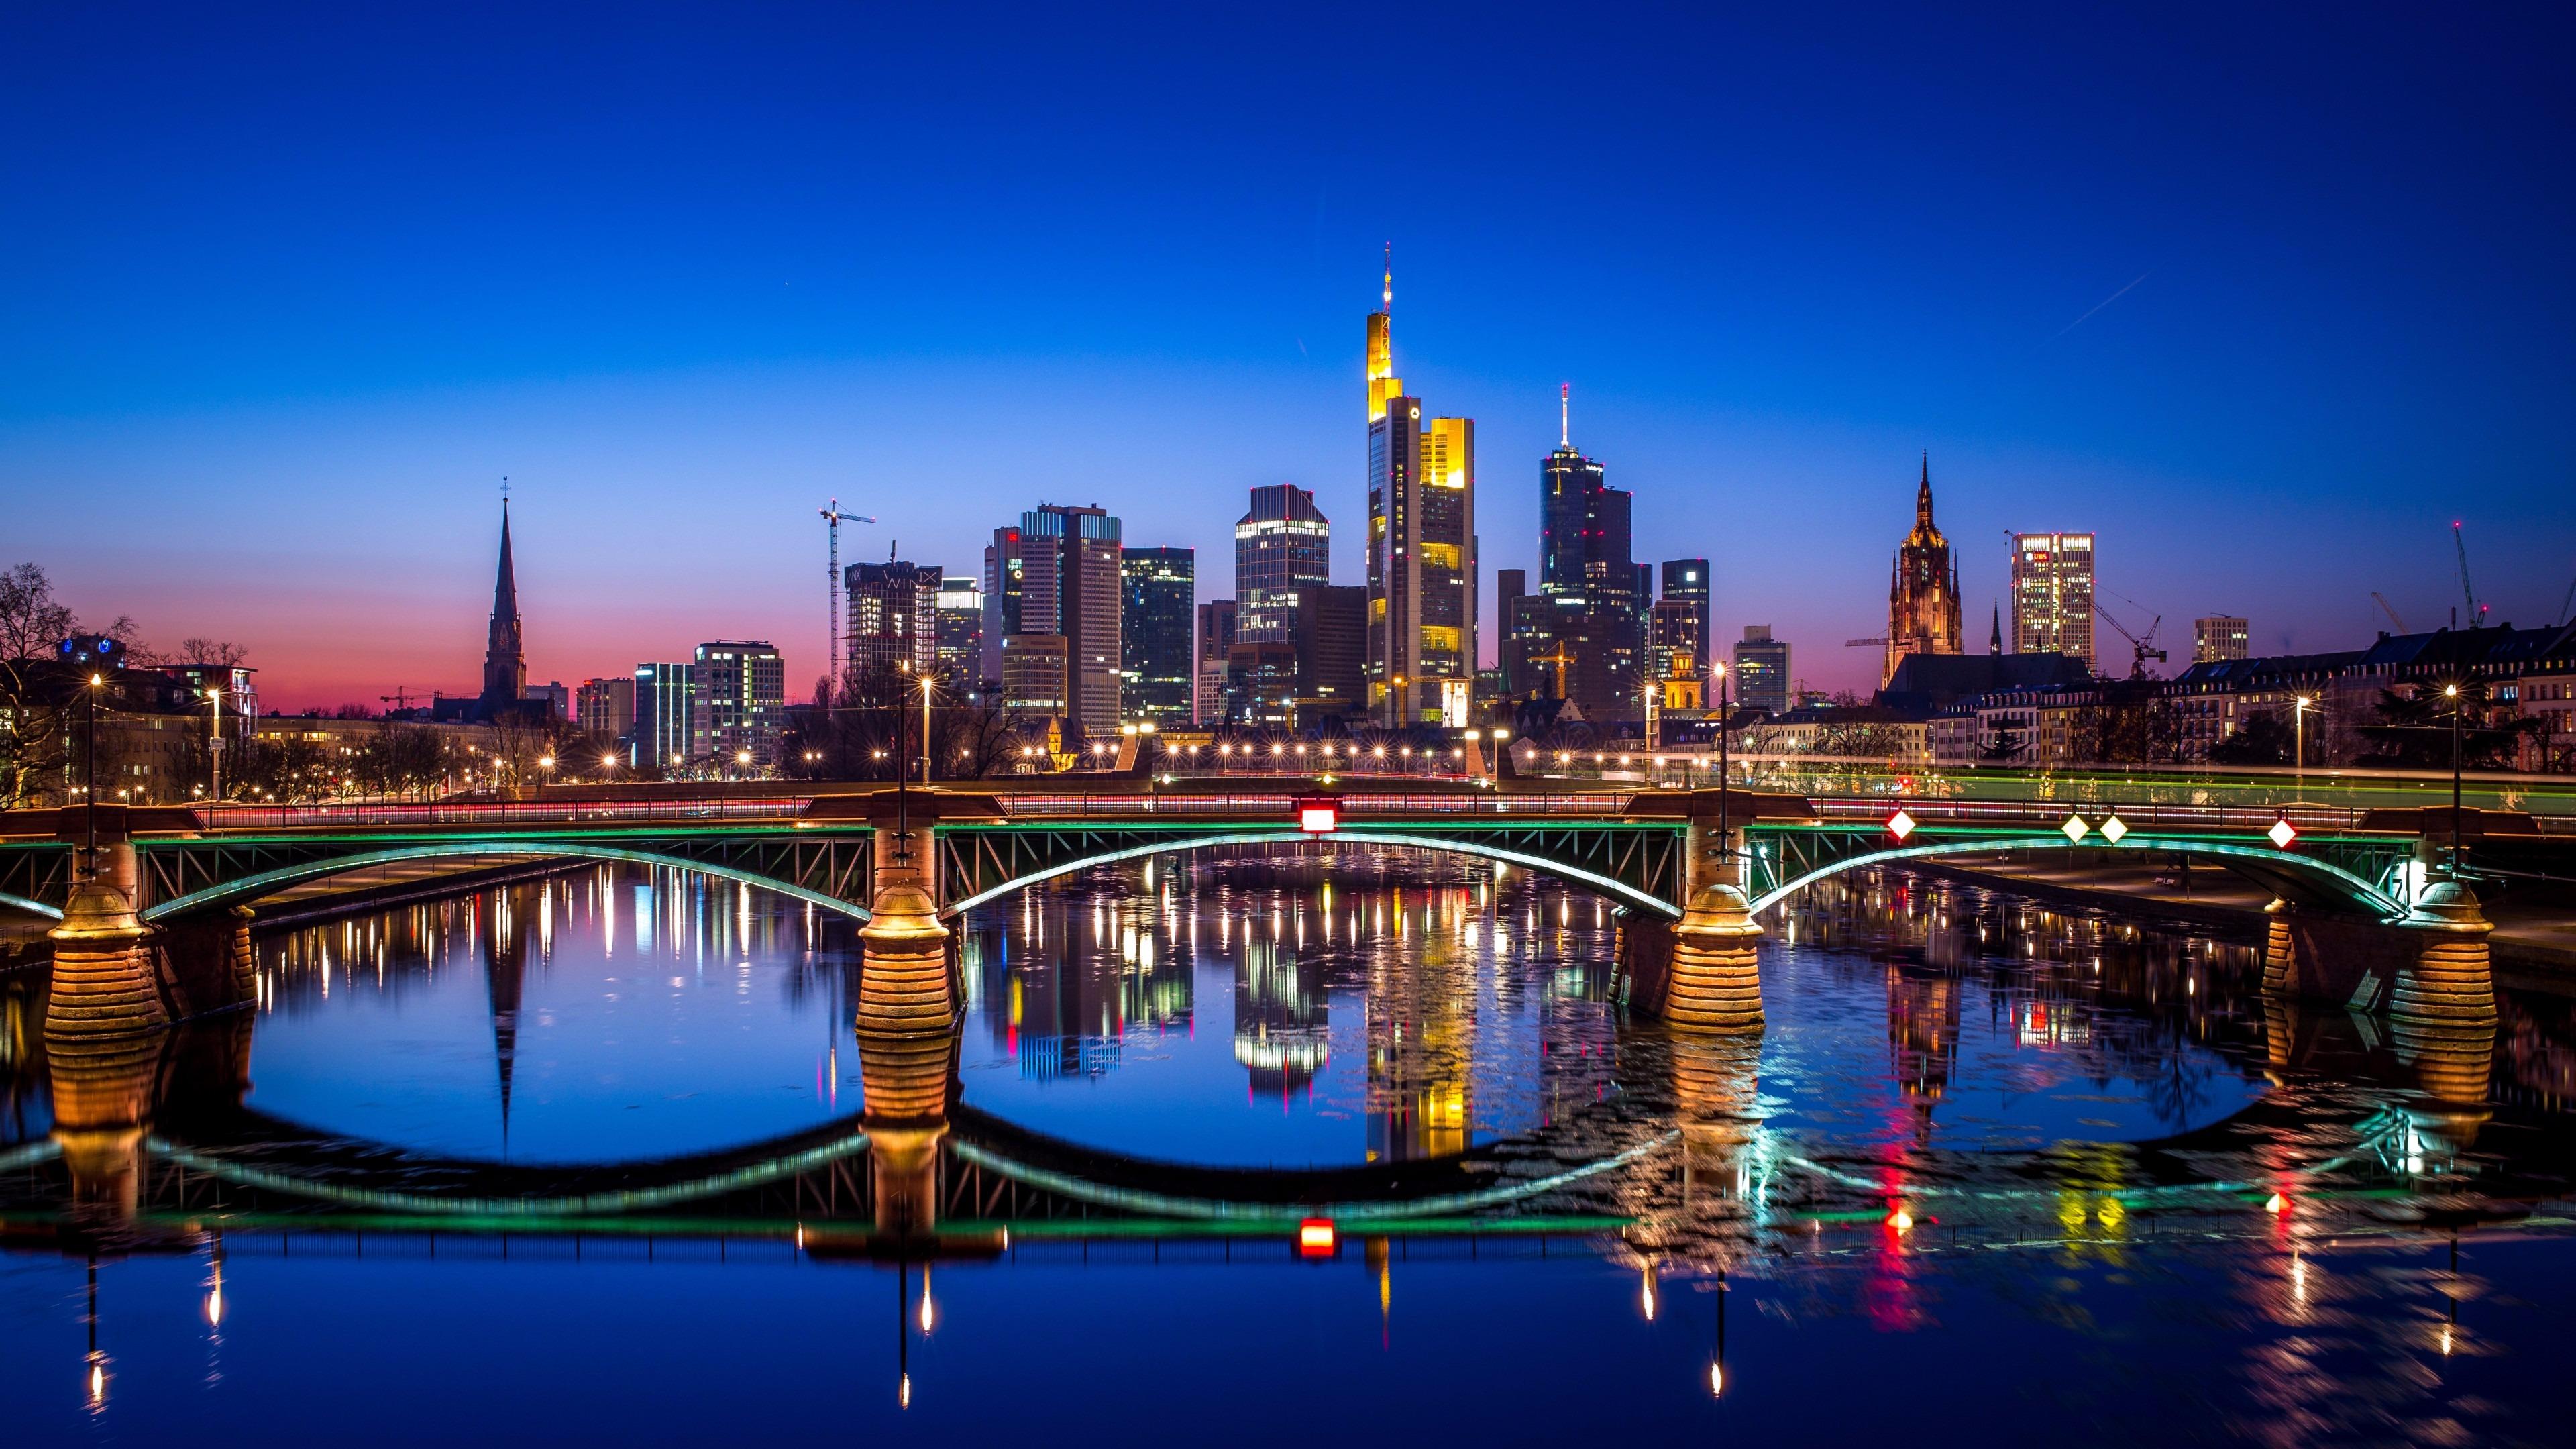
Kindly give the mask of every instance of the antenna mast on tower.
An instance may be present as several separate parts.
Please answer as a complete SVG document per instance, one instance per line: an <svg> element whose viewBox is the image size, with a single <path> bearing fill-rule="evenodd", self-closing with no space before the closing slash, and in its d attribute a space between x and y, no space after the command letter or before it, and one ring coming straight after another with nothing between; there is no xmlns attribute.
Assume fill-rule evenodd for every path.
<svg viewBox="0 0 2576 1449"><path fill-rule="evenodd" d="M838 526L845 517L855 522L876 523L875 517L843 513L838 508L837 498L833 498L819 513L827 522L829 541L827 604L829 643L829 663L825 677L829 683L829 703L837 703L843 669L842 624L844 608L844 587L838 557Z"/></svg>

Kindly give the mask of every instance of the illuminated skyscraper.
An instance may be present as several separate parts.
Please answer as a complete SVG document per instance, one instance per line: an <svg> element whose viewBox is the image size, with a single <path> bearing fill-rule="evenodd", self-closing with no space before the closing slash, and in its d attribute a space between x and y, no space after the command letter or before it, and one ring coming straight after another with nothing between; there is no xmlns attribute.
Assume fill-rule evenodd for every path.
<svg viewBox="0 0 2576 1449"><path fill-rule="evenodd" d="M1209 601L1198 606L1194 700L1194 723L1209 727L1222 721L1229 657L1236 635L1236 601L1229 599Z"/></svg>
<svg viewBox="0 0 2576 1449"><path fill-rule="evenodd" d="M1744 706L1764 709L1775 715L1787 713L1791 686L1791 651L1788 642L1773 639L1771 625L1745 625L1742 638L1733 646L1734 701Z"/></svg>
<svg viewBox="0 0 2576 1449"><path fill-rule="evenodd" d="M977 578L966 576L947 576L942 579L937 599L938 617L937 658L941 681L960 698L971 700L979 697L986 679L983 673L983 596Z"/></svg>
<svg viewBox="0 0 2576 1449"><path fill-rule="evenodd" d="M1043 504L1024 514L1018 531L1021 571L1020 632L1032 636L1061 636L1065 642L1064 716L1092 736L1115 735L1120 721L1124 656L1122 633L1121 521L1100 508Z"/></svg>
<svg viewBox="0 0 2576 1449"><path fill-rule="evenodd" d="M1020 632L1024 582L1024 569L1020 531L1017 527L995 528L992 543L985 548L983 559L982 600L981 676L988 681L1002 678L1002 654L1007 638Z"/></svg>
<svg viewBox="0 0 2576 1449"><path fill-rule="evenodd" d="M1934 523L1927 452L1918 489L1916 522L1898 551L1893 570L1881 687L1885 688L1906 656L1916 654L1961 654L1965 648L1956 566L1947 541Z"/></svg>
<svg viewBox="0 0 2576 1449"><path fill-rule="evenodd" d="M1551 605L1545 612L1556 642L1573 654L1566 691L1589 721L1603 722L1640 713L1645 613L1638 595L1641 571L1632 558L1630 493L1606 486L1604 466L1574 449L1570 442L1570 388L1561 392L1561 445L1541 460L1541 562L1539 593Z"/></svg>
<svg viewBox="0 0 2576 1449"><path fill-rule="evenodd" d="M1252 488L1249 510L1235 527L1235 599L1238 610L1237 637L1246 640L1282 640L1294 633L1292 591L1299 585L1329 583L1329 523L1315 505L1312 493L1287 484Z"/></svg>
<svg viewBox="0 0 2576 1449"><path fill-rule="evenodd" d="M2088 668L2094 667L2095 536L2090 533L2026 533L2013 535L2012 594L2015 608L2011 640L2013 653L2058 653L2077 659Z"/></svg>
<svg viewBox="0 0 2576 1449"><path fill-rule="evenodd" d="M687 663L640 663L634 669L634 723L628 751L629 767L652 776L684 767L691 753L691 707L693 666Z"/></svg>
<svg viewBox="0 0 2576 1449"><path fill-rule="evenodd" d="M784 720L784 668L780 652L767 641L717 640L698 646L691 671L690 755L722 772L766 769L775 763Z"/></svg>
<svg viewBox="0 0 2576 1449"><path fill-rule="evenodd" d="M1141 548L1124 550L1121 563L1124 592L1121 623L1122 655L1122 722L1153 722L1159 730L1189 725L1192 717L1195 664L1192 649L1196 600L1194 550L1186 548Z"/></svg>
<svg viewBox="0 0 2576 1449"><path fill-rule="evenodd" d="M1689 605L1695 616L1696 636L1701 643L1693 671L1704 676L1714 655L1714 642L1711 632L1712 574L1708 560L1701 558L1669 560L1661 564L1661 602L1678 601Z"/></svg>
<svg viewBox="0 0 2576 1449"><path fill-rule="evenodd" d="M854 564L844 569L847 629L845 669L848 678L857 682L881 671L902 670L918 676L934 676L938 670L938 599L943 575L937 567L900 562Z"/></svg>
<svg viewBox="0 0 2576 1449"><path fill-rule="evenodd" d="M1477 657L1474 423L1468 418L1425 417L1421 399L1406 395L1391 369L1391 266L1379 310L1367 322L1369 557L1368 574L1369 706L1384 724L1467 723Z"/></svg>

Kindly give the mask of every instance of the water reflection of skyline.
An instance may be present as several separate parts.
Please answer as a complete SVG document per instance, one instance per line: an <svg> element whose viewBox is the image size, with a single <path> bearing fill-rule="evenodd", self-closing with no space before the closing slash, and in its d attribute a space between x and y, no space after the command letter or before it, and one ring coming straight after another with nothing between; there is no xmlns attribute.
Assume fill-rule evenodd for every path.
<svg viewBox="0 0 2576 1449"><path fill-rule="evenodd" d="M2495 1377L2551 1358L2555 1329L2528 1301L2555 1280L2529 1266L2563 1211L2575 1014L2567 1000L2508 994L2500 1031L2454 1039L2257 996L2249 947L1895 876L1811 893L1765 964L1776 1026L1762 1042L1689 1046L1620 1016L1606 973L1610 920L1589 898L1522 877L1397 865L1207 859L1039 891L972 922L961 943L974 1034L1015 1083L1101 1118L1177 1103L1225 1135L1286 1112L1328 1113L1356 1155L1428 1156L1508 1127L1537 1157L1567 1162L1670 1131L1676 1145L1549 1208L1613 1207L1636 1226L1557 1247L1356 1238L1338 1263L1279 1280L1239 1245L1023 1244L1005 1267L940 1269L939 1343L914 1345L915 1410L972 1399L987 1353L1035 1352L1018 1306L1066 1290L1115 1296L1122 1325L1165 1305L1240 1332L1312 1292L1300 1346L1323 1366L1441 1341L1501 1360L1533 1347L1562 1360L1643 1322L1593 1374L1638 1397L1687 1386L1734 1430L1856 1413L1811 1387L1901 1331L1917 1384L1953 1384L1951 1342L2029 1355L2081 1389L2058 1400L2050 1429L2119 1438L2113 1404L2184 1406L2240 1437L2290 1445L2393 1432L2449 1443L2507 1434ZM470 1050L477 1091L442 1098L451 1115L496 1112L511 1071L525 1080L562 989L584 982L632 1002L715 1004L826 1062L850 1021L836 926L730 885L612 871L576 873L264 938L257 1069L240 1075L165 1064L154 1081L257 1078L280 1110L332 1104L379 1066L360 1045L340 1049L341 1077L297 1082L275 1052L286 1036L324 1043L397 1006ZM605 1289L626 1314L704 1266L658 1268L633 1241L516 1242L517 1262L443 1243L435 1268L376 1266L405 1241L304 1226L230 1241L219 1322L227 1362L254 1372L298 1313L338 1310L289 1296L297 1274L358 1296L399 1270L419 1302L502 1302L584 1250L580 1292L659 1272L643 1289ZM149 1276L166 1266L190 1299L215 1292L204 1253L106 1268L110 1396L131 1425L146 1422L171 1315ZM56 1087L94 1066L46 1060L39 977L0 977L0 1144L44 1137ZM2022 1152L1976 1152L1987 1094L2130 1095L2133 1127ZM1724 1396L1711 1400L1718 1267L1738 1301ZM1133 1358L1154 1344L1136 1335L1054 1345L1066 1362ZM1525 1291L1556 1294L1553 1341L1505 1310ZM719 1313L775 1291L737 1273L696 1304ZM1843 1123L1801 1121L1801 1093L1862 1104ZM829 1281L833 1322L848 1317L848 1269L777 1276ZM1091 1068L1022 1076L1023 1042L1048 1037L1040 1058ZM1184 1157L1189 1135L1146 1121L1135 1139ZM853 1110L816 1079L805 1120ZM2229 1115L2225 1081L2263 1095L2257 1110Z"/></svg>
<svg viewBox="0 0 2576 1449"><path fill-rule="evenodd" d="M1438 1157L1547 1121L1560 1102L1605 1094L1614 1008L1608 999L1611 917L1559 887L1509 872L1398 853L1299 859L1206 853L1050 884L974 914L959 942L971 1032L1021 1080L1107 1079L1131 1059L1187 1057L1201 1065L1160 1069L1204 1075L1220 1045L1244 1105L1298 1125L1258 1124L1273 1152L1393 1161ZM1020 1096L1002 1105L1047 1110L1046 1099ZM1363 1119L1355 1138L1329 1124ZM984 1080L969 1073L970 1100Z"/></svg>

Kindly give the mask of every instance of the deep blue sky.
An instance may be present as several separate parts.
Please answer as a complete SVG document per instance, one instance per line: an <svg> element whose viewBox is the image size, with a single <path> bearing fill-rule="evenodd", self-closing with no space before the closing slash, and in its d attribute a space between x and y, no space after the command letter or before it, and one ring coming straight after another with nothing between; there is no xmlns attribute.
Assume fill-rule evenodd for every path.
<svg viewBox="0 0 2576 1449"><path fill-rule="evenodd" d="M1179 7L1163 10L817 7L13 8L0 21L0 563L38 559L86 612L136 614L152 639L231 634L253 644L273 702L334 702L406 686L475 687L499 476L514 478L531 671L572 682L721 635L777 638L801 680L820 668L824 498L885 519L844 544L972 570L985 533L1041 498L1110 505L1134 542L1197 545L1204 598L1231 592L1230 527L1251 484L1309 485L1337 527L1336 577L1363 569L1361 325L1394 242L1398 371L1438 410L1477 418L1485 566L1534 560L1537 459L1555 440L1555 386L1576 386L1575 439L1636 494L1640 557L1714 557L1720 637L1772 621L1813 684L1868 684L1888 569L1925 448L1980 638L2013 527L2098 529L2105 590L2158 614L2184 657L2193 613L2247 612L2260 649L2341 647L2369 637L2375 588L2422 628L2457 601L2448 523L2467 520L2479 592L2516 623L2547 622L2576 572L2576 337L2568 22L2556 16L2051 6L1950 16L1781 9Z"/></svg>

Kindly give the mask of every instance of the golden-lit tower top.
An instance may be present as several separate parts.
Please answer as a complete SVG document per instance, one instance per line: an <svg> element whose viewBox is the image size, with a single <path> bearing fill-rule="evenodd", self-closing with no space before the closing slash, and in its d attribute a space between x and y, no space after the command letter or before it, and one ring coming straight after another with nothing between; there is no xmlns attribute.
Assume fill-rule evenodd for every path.
<svg viewBox="0 0 2576 1449"><path fill-rule="evenodd" d="M1386 250L1386 268L1383 281L1381 310L1369 315L1367 323L1367 379L1369 386L1369 420L1374 422L1385 415L1388 399L1402 395L1402 382L1393 376L1391 352L1391 316L1392 292L1391 247L1390 242Z"/></svg>

